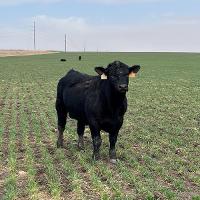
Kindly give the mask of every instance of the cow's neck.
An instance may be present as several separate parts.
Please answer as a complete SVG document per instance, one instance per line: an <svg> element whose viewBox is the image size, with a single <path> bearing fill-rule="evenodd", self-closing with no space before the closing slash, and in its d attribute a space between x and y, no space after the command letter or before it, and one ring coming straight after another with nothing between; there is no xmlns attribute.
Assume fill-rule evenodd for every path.
<svg viewBox="0 0 200 200"><path fill-rule="evenodd" d="M120 93L113 88L107 80L104 85L104 87L102 91L104 94L105 99L107 107L108 110L113 113L114 112L118 110L123 104L126 97L125 92L124 94Z"/></svg>

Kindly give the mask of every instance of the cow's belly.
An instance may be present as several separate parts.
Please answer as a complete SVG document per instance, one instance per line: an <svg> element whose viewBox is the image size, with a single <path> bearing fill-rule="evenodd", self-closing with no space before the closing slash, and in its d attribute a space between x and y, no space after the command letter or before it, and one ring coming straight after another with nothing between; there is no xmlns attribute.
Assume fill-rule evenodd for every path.
<svg viewBox="0 0 200 200"><path fill-rule="evenodd" d="M123 123L123 117L120 116L120 117L114 119L110 118L103 118L105 119L101 120L100 125L101 129L107 132L118 131L121 127Z"/></svg>
<svg viewBox="0 0 200 200"><path fill-rule="evenodd" d="M69 112L69 116L70 118L83 122L86 126L88 123L88 122L87 118L86 118L84 113L80 112L81 113L74 112L70 111L72 112Z"/></svg>

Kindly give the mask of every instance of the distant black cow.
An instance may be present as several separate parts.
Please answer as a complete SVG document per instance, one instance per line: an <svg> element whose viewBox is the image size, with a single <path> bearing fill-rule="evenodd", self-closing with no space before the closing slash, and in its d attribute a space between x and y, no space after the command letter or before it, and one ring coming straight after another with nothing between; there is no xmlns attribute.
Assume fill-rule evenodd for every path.
<svg viewBox="0 0 200 200"><path fill-rule="evenodd" d="M65 59L60 59L60 61L65 62L67 60Z"/></svg>
<svg viewBox="0 0 200 200"><path fill-rule="evenodd" d="M81 61L82 57L80 56L78 57L79 61Z"/></svg>
<svg viewBox="0 0 200 200"><path fill-rule="evenodd" d="M62 78L60 80L58 84L57 91L56 107L58 119L58 134L57 147L63 147L63 133L65 128L67 113L72 118L77 119L78 146L81 150L84 146L83 135L84 133L85 125L89 125L93 142L93 158L97 160L99 157L99 151L101 144L101 138L100 131L103 130L109 133L110 148L109 153L111 162L116 163L116 155L115 146L117 139L118 133L123 123L123 118L127 108L127 103L126 92L128 91L129 77L134 77L141 67L137 65L130 67L119 61L114 61L105 68L101 67L96 67L95 70L100 76L91 76L72 70L71 70Z"/></svg>

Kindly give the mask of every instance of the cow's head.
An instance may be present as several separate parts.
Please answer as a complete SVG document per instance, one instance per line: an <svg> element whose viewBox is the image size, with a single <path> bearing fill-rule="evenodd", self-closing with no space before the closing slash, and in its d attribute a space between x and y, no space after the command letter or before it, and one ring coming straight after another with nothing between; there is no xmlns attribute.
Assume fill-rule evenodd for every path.
<svg viewBox="0 0 200 200"><path fill-rule="evenodd" d="M114 61L114 62L109 64L107 67L107 68L100 67L96 67L95 70L100 76L101 74L101 79L107 79L110 83L115 89L117 91L121 93L125 93L128 91L129 77L135 77L136 73L139 71L140 67L139 65L135 65L131 67L119 61Z"/></svg>

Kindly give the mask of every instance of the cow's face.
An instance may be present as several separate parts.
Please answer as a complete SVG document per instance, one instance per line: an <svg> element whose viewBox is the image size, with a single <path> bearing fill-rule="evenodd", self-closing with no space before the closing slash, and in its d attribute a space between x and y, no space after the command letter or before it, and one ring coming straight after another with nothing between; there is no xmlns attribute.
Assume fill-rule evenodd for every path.
<svg viewBox="0 0 200 200"><path fill-rule="evenodd" d="M116 91L120 92L121 93L125 93L128 91L129 77L135 77L136 73L139 71L140 67L139 65L135 65L131 67L130 67L123 63L119 61L114 61L114 62L108 65L107 68L100 67L96 67L95 70L100 76L101 74L101 79L107 79Z"/></svg>

